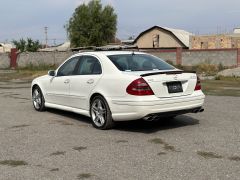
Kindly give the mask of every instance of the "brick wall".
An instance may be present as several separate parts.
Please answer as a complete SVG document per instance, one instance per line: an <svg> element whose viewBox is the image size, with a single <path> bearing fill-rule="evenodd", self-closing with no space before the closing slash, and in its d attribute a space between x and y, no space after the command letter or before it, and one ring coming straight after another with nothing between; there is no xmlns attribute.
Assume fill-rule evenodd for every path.
<svg viewBox="0 0 240 180"><path fill-rule="evenodd" d="M30 64L34 66L40 65L41 64L54 65L58 65L60 64L69 57L75 53L72 52L26 52L19 54L17 61L18 65L18 67L25 67Z"/></svg>
<svg viewBox="0 0 240 180"><path fill-rule="evenodd" d="M240 35L234 34L221 34L217 35L207 35L191 36L190 39L190 49L211 49L230 48L240 48Z"/></svg>
<svg viewBox="0 0 240 180"><path fill-rule="evenodd" d="M202 63L212 64L219 65L220 63L224 66L230 66L228 67L236 66L237 64L237 50L235 49L231 50L213 50L209 51L209 50L196 51L186 50L188 51L183 51L182 56L182 65L187 66L191 66L196 65Z"/></svg>
<svg viewBox="0 0 240 180"><path fill-rule="evenodd" d="M240 64L240 50L238 49L214 49L208 50L210 49L204 50L193 50L179 49L180 48L173 50L144 50L145 52L150 53L166 60L170 60L175 64L181 64L185 66L193 66L198 64L205 63L219 65L220 63L224 66L232 67L235 66L239 66Z"/></svg>
<svg viewBox="0 0 240 180"><path fill-rule="evenodd" d="M148 50L145 49L144 52L150 53L161 58L165 60L171 61L175 64L181 64L187 66L191 66L196 65L202 63L207 63L219 65L220 63L224 66L230 66L228 67L236 66L240 66L240 49L225 49L203 50L186 50L182 49L160 50L159 49L153 50L154 49ZM25 67L30 64L37 66L41 64L54 65L58 65L60 64L69 57L75 53L71 52L33 52L31 53L22 53L18 55L17 63L19 67ZM5 69L10 67L10 59L8 53L0 53L0 69Z"/></svg>

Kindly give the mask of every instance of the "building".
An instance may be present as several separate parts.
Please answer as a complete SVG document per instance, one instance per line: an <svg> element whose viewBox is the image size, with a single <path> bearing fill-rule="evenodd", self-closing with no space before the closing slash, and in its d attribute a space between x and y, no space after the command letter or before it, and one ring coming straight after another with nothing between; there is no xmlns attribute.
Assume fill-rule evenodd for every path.
<svg viewBox="0 0 240 180"><path fill-rule="evenodd" d="M217 49L236 48L240 48L240 30L235 28L234 33L230 34L223 34L209 35L205 35L191 36L190 39L190 49Z"/></svg>
<svg viewBox="0 0 240 180"><path fill-rule="evenodd" d="M165 27L154 26L146 30L139 34L139 36L134 40L133 44L139 47L137 48L175 48L180 47L185 48L189 48L189 38L192 34L186 31L178 29L167 28Z"/></svg>
<svg viewBox="0 0 240 180"><path fill-rule="evenodd" d="M8 44L0 43L0 53L2 53L11 52L11 48L13 48L13 45L12 44Z"/></svg>
<svg viewBox="0 0 240 180"><path fill-rule="evenodd" d="M43 48L45 49L39 49L38 51L48 52L59 51L61 52L62 50L62 52L67 51L71 50L70 49L70 42L68 41L58 46Z"/></svg>

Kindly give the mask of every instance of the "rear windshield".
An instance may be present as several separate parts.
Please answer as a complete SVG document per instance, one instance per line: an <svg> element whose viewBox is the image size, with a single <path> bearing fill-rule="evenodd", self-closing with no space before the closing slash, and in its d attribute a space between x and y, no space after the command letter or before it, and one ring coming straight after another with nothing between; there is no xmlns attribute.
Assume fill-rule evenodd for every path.
<svg viewBox="0 0 240 180"><path fill-rule="evenodd" d="M122 54L120 55L109 55L108 57L113 63L120 71L142 71L161 70L171 70L175 69L175 68L159 58L150 55L144 54Z"/></svg>

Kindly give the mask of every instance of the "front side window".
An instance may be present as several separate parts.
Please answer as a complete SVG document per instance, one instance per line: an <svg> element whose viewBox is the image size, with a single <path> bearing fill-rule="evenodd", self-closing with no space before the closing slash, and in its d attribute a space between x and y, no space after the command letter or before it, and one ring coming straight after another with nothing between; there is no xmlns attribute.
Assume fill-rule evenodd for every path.
<svg viewBox="0 0 240 180"><path fill-rule="evenodd" d="M92 56L82 56L80 60L79 66L78 67L76 71L76 74L79 75L86 75L97 74L101 74L102 72L102 70L101 65L98 59Z"/></svg>
<svg viewBox="0 0 240 180"><path fill-rule="evenodd" d="M60 67L58 71L57 76L68 76L73 75L74 71L79 60L79 57L75 57L67 61Z"/></svg>
<svg viewBox="0 0 240 180"><path fill-rule="evenodd" d="M121 71L142 71L161 70L171 70L175 69L175 68L159 58L150 55L144 54L121 54L119 55L109 55L108 57L117 68Z"/></svg>

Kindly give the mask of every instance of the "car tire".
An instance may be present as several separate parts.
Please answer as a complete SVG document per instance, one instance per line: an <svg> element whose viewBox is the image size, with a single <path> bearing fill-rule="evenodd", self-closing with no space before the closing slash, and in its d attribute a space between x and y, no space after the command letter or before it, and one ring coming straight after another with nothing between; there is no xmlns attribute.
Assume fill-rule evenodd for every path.
<svg viewBox="0 0 240 180"><path fill-rule="evenodd" d="M33 105L35 110L40 111L44 111L46 109L45 106L45 100L41 90L39 87L40 86L37 86L33 88L32 93L32 99Z"/></svg>
<svg viewBox="0 0 240 180"><path fill-rule="evenodd" d="M90 104L90 112L92 123L93 126L98 129L105 130L110 129L114 127L114 122L112 118L111 112L107 102L106 101L102 96L97 96L93 98Z"/></svg>
<svg viewBox="0 0 240 180"><path fill-rule="evenodd" d="M166 117L169 119L173 119L178 116L176 115L170 115Z"/></svg>

